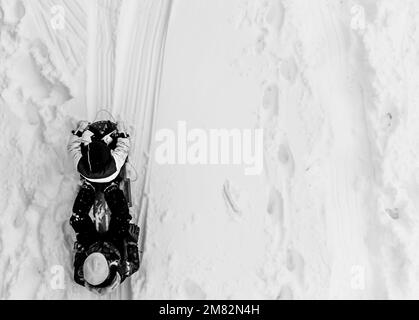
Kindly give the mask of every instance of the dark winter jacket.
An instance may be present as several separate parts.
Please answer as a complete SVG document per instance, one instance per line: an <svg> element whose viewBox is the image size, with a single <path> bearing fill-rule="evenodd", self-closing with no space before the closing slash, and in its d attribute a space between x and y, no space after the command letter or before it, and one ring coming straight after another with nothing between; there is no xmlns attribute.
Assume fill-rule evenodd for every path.
<svg viewBox="0 0 419 320"><path fill-rule="evenodd" d="M82 243L76 242L75 246L76 252L74 264L75 269L74 274L74 281L82 286L86 285L83 274L83 266L86 259L91 253L98 252L102 253L108 260L110 267L110 272L113 277L117 271L121 278L121 283L133 274L138 271L140 263L139 258L138 243L139 231L139 227L131 223L130 225L128 233L124 236L116 238L116 236L107 234L103 235L96 234L92 234L89 239L84 238Z"/></svg>
<svg viewBox="0 0 419 320"><path fill-rule="evenodd" d="M129 138L118 138L117 144L115 149L110 151L111 153L111 158L103 169L98 172L92 172L87 153L89 142L86 142L83 138L76 135L73 135L70 140L68 145L68 149L73 158L75 167L82 176L87 180L94 183L107 183L116 179L127 159L130 147L130 142Z"/></svg>

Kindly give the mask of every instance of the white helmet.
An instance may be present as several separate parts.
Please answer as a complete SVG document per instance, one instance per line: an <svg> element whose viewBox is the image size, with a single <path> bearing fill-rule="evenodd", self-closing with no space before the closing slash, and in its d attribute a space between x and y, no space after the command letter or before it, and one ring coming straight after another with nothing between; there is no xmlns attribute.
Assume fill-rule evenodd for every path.
<svg viewBox="0 0 419 320"><path fill-rule="evenodd" d="M86 259L83 266L83 272L85 281L91 285L96 286L101 284L108 278L110 271L108 262L105 256L98 252L96 252L89 255Z"/></svg>

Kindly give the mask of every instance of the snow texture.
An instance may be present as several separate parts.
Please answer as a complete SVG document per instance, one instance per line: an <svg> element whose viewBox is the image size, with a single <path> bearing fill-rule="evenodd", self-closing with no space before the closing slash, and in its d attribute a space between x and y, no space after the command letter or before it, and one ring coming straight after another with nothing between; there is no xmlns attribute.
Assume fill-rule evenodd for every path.
<svg viewBox="0 0 419 320"><path fill-rule="evenodd" d="M140 270L115 293L101 299L386 299L419 298L419 125L419 2L414 0L228 0L0 0L0 195L0 299L99 299L73 282L72 249L75 235L68 223L79 180L65 147L70 133L80 119L94 120L98 111L105 109L127 125L132 136L131 168L134 218L142 227L141 250L145 251ZM264 175L245 176L241 165L210 166L160 165L153 161L156 129L176 128L178 121L186 121L189 128L264 128Z"/></svg>

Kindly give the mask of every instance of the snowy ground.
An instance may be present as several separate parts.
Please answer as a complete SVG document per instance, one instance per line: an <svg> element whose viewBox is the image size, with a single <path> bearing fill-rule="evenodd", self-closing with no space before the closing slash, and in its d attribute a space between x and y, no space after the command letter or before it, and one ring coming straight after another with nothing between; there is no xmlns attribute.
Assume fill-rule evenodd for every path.
<svg viewBox="0 0 419 320"><path fill-rule="evenodd" d="M0 299L98 299L72 282L72 243L75 236L68 223L78 181L65 147L71 130L79 119L93 120L98 110L106 109L130 126L134 146L130 159L139 174L133 187L135 219L143 226L144 258L140 271L109 299L386 299L419 298L419 125L419 2L414 0L311 0L0 0L0 130L4 136L0 142ZM218 166L160 165L153 159L156 147L154 135L158 129L176 129L179 121L185 121L189 128L264 129L264 174L246 177L243 166L231 165Z"/></svg>

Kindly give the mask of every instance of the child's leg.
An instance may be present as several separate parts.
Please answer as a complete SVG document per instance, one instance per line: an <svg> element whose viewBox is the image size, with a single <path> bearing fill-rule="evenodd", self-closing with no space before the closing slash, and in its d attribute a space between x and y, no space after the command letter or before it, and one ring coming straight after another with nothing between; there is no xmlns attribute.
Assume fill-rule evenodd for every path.
<svg viewBox="0 0 419 320"><path fill-rule="evenodd" d="M79 192L76 198L73 208L73 214L70 219L70 223L74 230L78 234L82 234L97 233L93 222L89 216L90 210L94 203L95 195L95 189L88 183L84 183Z"/></svg>
<svg viewBox="0 0 419 320"><path fill-rule="evenodd" d="M111 220L109 230L112 233L116 235L121 235L125 234L128 230L129 226L129 222L131 221L132 217L129 212L129 209L127 201L122 190L120 190L117 184L113 183L105 189L105 199L111 212Z"/></svg>

